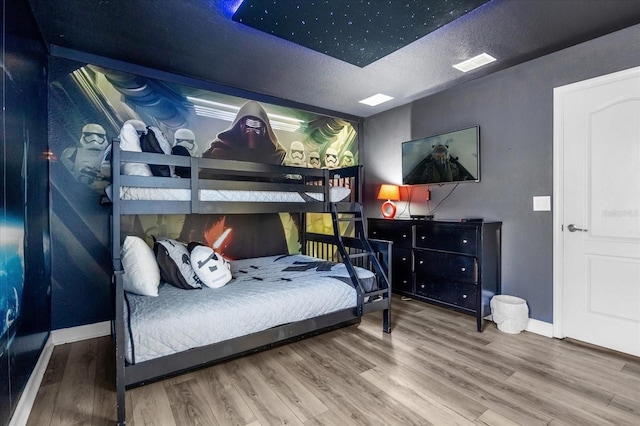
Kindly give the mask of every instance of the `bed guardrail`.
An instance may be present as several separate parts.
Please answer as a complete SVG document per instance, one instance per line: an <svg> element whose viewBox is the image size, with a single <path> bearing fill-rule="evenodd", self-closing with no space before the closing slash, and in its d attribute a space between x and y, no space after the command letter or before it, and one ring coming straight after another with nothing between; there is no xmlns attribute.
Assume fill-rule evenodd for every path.
<svg viewBox="0 0 640 426"><path fill-rule="evenodd" d="M357 201L360 193L360 166L355 166L331 170L256 163L241 161L179 156L145 152L121 151L119 139L115 138L112 144L112 185L108 192L115 211L119 214L151 214L159 208L148 204L148 199L124 200L117 196L125 188L158 188L184 191L184 200L154 200L163 203L163 208L166 214L205 214L264 213L280 211L295 212L330 212L331 187L340 186L350 189L349 201ZM211 202L202 199L201 190L244 191L290 193L300 194L307 202L268 201L252 202L216 200ZM171 177L126 175L121 172L122 165L127 163L139 163L151 165L162 165L186 168L190 169L189 177L181 178Z"/></svg>

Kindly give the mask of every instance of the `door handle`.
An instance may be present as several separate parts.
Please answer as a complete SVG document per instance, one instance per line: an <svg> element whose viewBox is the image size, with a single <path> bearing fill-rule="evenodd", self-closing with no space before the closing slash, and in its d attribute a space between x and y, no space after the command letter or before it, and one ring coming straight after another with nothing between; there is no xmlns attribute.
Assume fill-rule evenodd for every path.
<svg viewBox="0 0 640 426"><path fill-rule="evenodd" d="M574 224L569 224L567 228L570 232L574 232L578 231L583 232L587 232L587 229L584 229L576 227Z"/></svg>

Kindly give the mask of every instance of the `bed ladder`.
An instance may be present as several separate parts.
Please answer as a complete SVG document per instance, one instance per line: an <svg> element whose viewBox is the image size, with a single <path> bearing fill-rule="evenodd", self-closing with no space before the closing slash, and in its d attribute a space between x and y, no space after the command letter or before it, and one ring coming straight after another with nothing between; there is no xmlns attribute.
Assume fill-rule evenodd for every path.
<svg viewBox="0 0 640 426"><path fill-rule="evenodd" d="M334 234L337 239L337 246L352 281L358 283L358 309L361 316L372 311L383 310L383 328L385 332L390 333L390 319L391 285L387 273L383 270L381 262L366 236L361 203L331 203L331 211ZM355 270L354 259L362 259L367 261L378 279L379 288L366 292ZM342 238L352 238L358 241L359 251L355 253L349 253ZM347 222L354 225L347 227L347 232L353 231L354 236L344 235L340 228L340 222Z"/></svg>

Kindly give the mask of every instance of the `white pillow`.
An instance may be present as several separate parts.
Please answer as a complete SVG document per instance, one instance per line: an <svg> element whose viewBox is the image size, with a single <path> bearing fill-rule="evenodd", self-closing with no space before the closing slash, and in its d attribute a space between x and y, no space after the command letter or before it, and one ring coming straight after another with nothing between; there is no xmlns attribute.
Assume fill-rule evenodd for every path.
<svg viewBox="0 0 640 426"><path fill-rule="evenodd" d="M125 123L122 128L120 134L120 147L123 151L142 152L138 133L133 125L129 123ZM143 163L124 163L122 166L122 173L126 175L153 176L153 175L148 165Z"/></svg>
<svg viewBox="0 0 640 426"><path fill-rule="evenodd" d="M197 245L192 249L190 257L191 261L191 265L196 274L203 284L210 288L219 288L223 286L231 280L232 276L229 263L219 253L215 253L212 248L202 245Z"/></svg>
<svg viewBox="0 0 640 426"><path fill-rule="evenodd" d="M152 250L143 239L135 236L127 236L124 241L121 251L122 264L124 269L123 282L124 290L133 293L148 296L158 296L158 289L160 282L160 273L159 268Z"/></svg>

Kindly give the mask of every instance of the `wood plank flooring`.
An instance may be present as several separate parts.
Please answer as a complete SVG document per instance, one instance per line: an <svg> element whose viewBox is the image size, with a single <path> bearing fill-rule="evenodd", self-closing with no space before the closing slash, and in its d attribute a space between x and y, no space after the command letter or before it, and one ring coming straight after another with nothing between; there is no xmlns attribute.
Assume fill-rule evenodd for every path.
<svg viewBox="0 0 640 426"><path fill-rule="evenodd" d="M525 332L515 335L501 334L493 323L487 322L483 333L475 332L475 318L414 301L404 301L394 297L392 314L393 330L391 335L382 334L381 314L371 314L364 318L362 323L127 391L127 425L238 425L259 426L282 425L586 425L640 425L640 359L572 341L552 339ZM108 425L116 422L113 352L110 336L55 347L27 425Z"/></svg>

